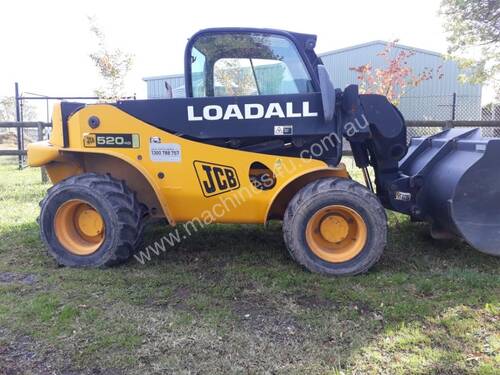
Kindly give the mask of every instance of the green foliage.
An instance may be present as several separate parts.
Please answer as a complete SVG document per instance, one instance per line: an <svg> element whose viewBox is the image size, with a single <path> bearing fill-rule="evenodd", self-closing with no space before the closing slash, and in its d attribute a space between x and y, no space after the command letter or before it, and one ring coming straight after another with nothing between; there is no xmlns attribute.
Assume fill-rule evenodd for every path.
<svg viewBox="0 0 500 375"><path fill-rule="evenodd" d="M500 100L500 0L442 0L440 12L445 21L445 29L448 34L448 40L450 44L448 53L457 61L465 73L461 75L461 80L473 83L490 83L495 90L498 100Z"/></svg>
<svg viewBox="0 0 500 375"><path fill-rule="evenodd" d="M133 65L133 55L129 53L124 52L120 49L111 49L107 44L105 35L101 28L97 23L95 19L89 16L90 30L97 42L97 50L89 54L89 56L97 68L104 82L105 85L95 90L95 94L101 98L115 100L126 96L125 80Z"/></svg>
<svg viewBox="0 0 500 375"><path fill-rule="evenodd" d="M0 99L0 121L15 121L15 102L14 97L9 97L7 96Z"/></svg>
<svg viewBox="0 0 500 375"><path fill-rule="evenodd" d="M255 85L254 77L252 74L252 70L241 64L250 60L236 59L221 59L221 61L216 64L214 71L214 77L217 83L221 85L224 89L224 94L230 96L250 95L254 93Z"/></svg>
<svg viewBox="0 0 500 375"><path fill-rule="evenodd" d="M412 67L408 64L408 60L415 55L415 51L403 49L396 53L394 51L397 40L386 44L386 47L375 56L383 60L384 66L380 68L375 68L369 63L356 67L352 67L349 69L357 73L357 77L360 82L360 92L363 93L385 95L394 105L398 105L401 97L405 94L408 89L416 87L435 76L439 79L443 78L442 66L439 66L435 69L426 67L420 72L415 72Z"/></svg>
<svg viewBox="0 0 500 375"><path fill-rule="evenodd" d="M0 121L15 121L16 117L15 98L11 96L0 97ZM32 105L25 101L22 107L22 116L23 120L28 121L33 120L36 116L35 110Z"/></svg>

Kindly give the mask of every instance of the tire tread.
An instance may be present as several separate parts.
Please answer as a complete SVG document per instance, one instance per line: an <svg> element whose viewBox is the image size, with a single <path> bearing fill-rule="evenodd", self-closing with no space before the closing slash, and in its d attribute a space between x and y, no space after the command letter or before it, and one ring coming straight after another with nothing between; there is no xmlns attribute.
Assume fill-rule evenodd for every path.
<svg viewBox="0 0 500 375"><path fill-rule="evenodd" d="M327 178L319 179L308 184L296 193L289 203L284 214L283 225L283 235L290 257L306 268L310 269L311 265L303 261L303 255L304 249L296 245L296 234L293 228L293 219L299 214L300 210L304 203L310 201L320 194L329 193L347 192L357 196L375 210L375 215L386 224L387 220L386 213L377 196L360 184L350 179L336 178ZM342 273L342 275L352 275L367 272L369 268L379 260L382 255L386 242L386 228L385 226L381 245L375 251L369 262L365 262L354 268ZM322 273L326 273L319 269L312 270Z"/></svg>
<svg viewBox="0 0 500 375"><path fill-rule="evenodd" d="M108 174L102 175L94 173L86 173L69 177L48 189L47 193L40 203L43 212L44 207L50 202L51 197L62 189L74 189L80 187L90 189L107 200L115 210L119 222L115 224L118 229L118 241L112 250L113 254L106 259L99 267L109 267L127 261L134 253L137 248L137 244L141 241L147 217L147 207L138 201L136 194L129 189L124 181L118 180ZM60 258L57 253L52 250L43 233L41 235L48 248L49 254L53 256L59 264L69 266L80 266L77 264L69 264Z"/></svg>

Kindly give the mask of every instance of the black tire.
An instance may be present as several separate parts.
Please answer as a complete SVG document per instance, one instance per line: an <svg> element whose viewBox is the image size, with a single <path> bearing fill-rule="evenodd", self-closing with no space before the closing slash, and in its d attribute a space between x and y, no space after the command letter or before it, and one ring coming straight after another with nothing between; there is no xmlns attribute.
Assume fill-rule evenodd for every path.
<svg viewBox="0 0 500 375"><path fill-rule="evenodd" d="M146 228L149 224L150 222L150 218L149 211L147 206L141 203L139 205L139 225L137 233L138 233L135 241L133 246L134 252L135 254L144 244L144 232Z"/></svg>
<svg viewBox="0 0 500 375"><path fill-rule="evenodd" d="M283 224L284 241L292 258L307 269L313 272L334 276L346 276L364 273L379 260L385 247L387 239L387 219L385 211L375 194L358 183L351 180L338 178L325 178L310 183L297 192L288 205L284 215ZM351 259L341 262L332 262L324 260L315 254L309 245L306 236L306 229L309 222L315 213L332 205L339 205L347 207L357 213L364 221L366 229L365 233L366 239L358 254Z"/></svg>
<svg viewBox="0 0 500 375"><path fill-rule="evenodd" d="M106 267L125 262L133 255L136 246L140 243L146 220L146 209L137 199L134 193L130 191L124 182L115 179L109 175L101 175L93 173L87 173L68 178L51 187L40 204L41 210L39 220L41 237L48 249L48 253L55 258L59 265L74 267ZM82 202L92 207L101 217L104 225L102 242L93 253L86 255L79 255L64 247L56 233L55 217L60 207L71 201Z"/></svg>

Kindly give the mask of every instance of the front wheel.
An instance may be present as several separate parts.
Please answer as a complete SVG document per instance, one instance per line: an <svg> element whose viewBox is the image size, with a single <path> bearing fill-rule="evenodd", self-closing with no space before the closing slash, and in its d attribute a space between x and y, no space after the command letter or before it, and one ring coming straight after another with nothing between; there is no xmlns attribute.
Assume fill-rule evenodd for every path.
<svg viewBox="0 0 500 375"><path fill-rule="evenodd" d="M342 276L353 275L365 272L378 261L386 245L387 233L387 219L384 209L375 195L363 186L351 180L338 178L328 178L315 181L302 188L291 200L286 210L283 222L284 239L289 252L293 259L310 271L335 276Z"/></svg>
<svg viewBox="0 0 500 375"><path fill-rule="evenodd" d="M41 211L39 220L41 236L50 253L60 265L76 267L105 267L124 262L132 256L137 245L141 239L146 217L144 206L139 203L134 193L130 191L124 182L115 179L108 175L99 175L92 172L68 178L53 186L41 203Z"/></svg>

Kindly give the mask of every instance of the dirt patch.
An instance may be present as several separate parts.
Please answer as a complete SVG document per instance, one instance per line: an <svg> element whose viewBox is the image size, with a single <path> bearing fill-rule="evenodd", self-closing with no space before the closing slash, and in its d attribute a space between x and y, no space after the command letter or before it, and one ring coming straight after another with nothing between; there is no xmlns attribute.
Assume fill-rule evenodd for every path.
<svg viewBox="0 0 500 375"><path fill-rule="evenodd" d="M4 338L3 344L0 344L0 373L5 375L30 374L40 374L42 375L54 373L54 369L50 367L49 362L35 351L33 341L27 336L14 337L5 330L0 327L0 336Z"/></svg>
<svg viewBox="0 0 500 375"><path fill-rule="evenodd" d="M52 375L56 374L65 375L117 375L125 373L122 369L109 368L105 369L95 368L89 368L82 370L75 369L69 361L69 357L63 356L66 359L61 362L55 359L60 358L62 354L53 349L46 351L40 350L40 344L29 336L20 336L16 335L4 328L0 327L0 337L3 339L0 342L0 374L5 375Z"/></svg>
<svg viewBox="0 0 500 375"><path fill-rule="evenodd" d="M266 337L270 342L279 343L286 342L292 340L297 340L303 335L306 330L295 318L295 317L284 308L279 307L280 303L276 301L274 302L267 297L252 294L242 296L232 302L232 312L238 317L239 325L244 329L259 337Z"/></svg>
<svg viewBox="0 0 500 375"><path fill-rule="evenodd" d="M179 310L187 310L189 309L186 303L186 301L192 294L191 290L189 288L185 287L177 287L171 297L169 299L169 304L175 306L173 307Z"/></svg>
<svg viewBox="0 0 500 375"><path fill-rule="evenodd" d="M0 144L2 149L13 149L17 148L17 135L13 132L7 132L3 133L0 133Z"/></svg>
<svg viewBox="0 0 500 375"><path fill-rule="evenodd" d="M256 318L254 317L275 315L277 311L272 305L270 301L255 295L251 295L249 296L241 296L232 303L232 309L233 313L243 319Z"/></svg>
<svg viewBox="0 0 500 375"><path fill-rule="evenodd" d="M0 272L0 283L19 283L27 285L31 285L35 284L38 280L37 276L33 274L24 274L9 272Z"/></svg>
<svg viewBox="0 0 500 375"><path fill-rule="evenodd" d="M317 295L301 295L299 296L295 296L295 302L298 306L308 308L327 308L331 309L336 307L335 302L325 298L323 298Z"/></svg>
<svg viewBox="0 0 500 375"><path fill-rule="evenodd" d="M169 306L175 309L180 310L189 310L188 306L187 306L186 302L192 294L191 290L187 287L177 287L172 293L169 297L164 298L160 299L151 299L145 304L158 307L165 307Z"/></svg>

